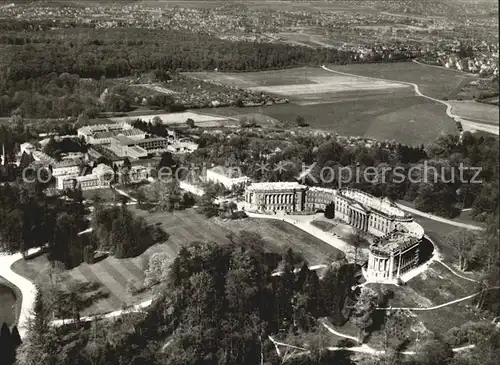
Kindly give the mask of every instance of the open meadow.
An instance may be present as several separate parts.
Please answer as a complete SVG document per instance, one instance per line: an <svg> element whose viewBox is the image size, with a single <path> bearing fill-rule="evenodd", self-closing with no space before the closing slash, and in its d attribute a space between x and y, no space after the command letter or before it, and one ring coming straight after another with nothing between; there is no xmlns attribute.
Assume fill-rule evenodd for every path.
<svg viewBox="0 0 500 365"><path fill-rule="evenodd" d="M185 73L186 75L198 79L234 87L248 89L253 91L270 93L286 97L295 102L299 102L304 98L310 100L312 95L317 95L316 100L321 101L328 101L358 92L374 92L378 95L385 93L390 94L410 87L399 83L387 82L380 80L369 80L356 77L339 75L324 70L320 68L305 67L281 70L240 73L202 72Z"/></svg>
<svg viewBox="0 0 500 365"><path fill-rule="evenodd" d="M500 110L499 107L494 105L472 101L454 101L448 101L452 106L452 113L456 114L470 121L475 122L489 124L499 125L499 114Z"/></svg>
<svg viewBox="0 0 500 365"><path fill-rule="evenodd" d="M457 93L472 80L476 80L478 76L472 76L469 74L454 70L437 67L433 67L412 62L399 62L395 63L358 64L342 65L328 65L328 68L337 71L356 75L417 84L421 92L428 96L439 99L454 99Z"/></svg>
<svg viewBox="0 0 500 365"><path fill-rule="evenodd" d="M187 119L192 119L197 126L209 128L212 127L218 127L230 124L235 124L236 121L230 118L211 114L204 114L186 111L186 112L173 113L143 114L136 114L123 117L114 117L108 118L114 122L129 122L133 120L140 119L147 122L151 122L155 117L159 117L162 121L164 125L184 125Z"/></svg>
<svg viewBox="0 0 500 365"><path fill-rule="evenodd" d="M238 73L205 72L189 73L191 77L235 87L275 94L289 99L290 103L286 104L257 107L246 107L245 111L266 115L281 121L293 123L298 115L302 116L312 128L333 132L343 135L361 136L383 140L394 140L411 145L429 144L443 134L457 133L455 122L445 114L446 110L444 105L417 96L411 86L396 82L365 79L361 77L337 74L319 68L306 67L292 69L271 71ZM241 108L210 108L201 111L221 115L235 116L242 113ZM421 66L413 63L404 63L405 66L416 67L422 72ZM387 66L398 69L401 65L391 64ZM365 65L384 68L388 65Z"/></svg>
<svg viewBox="0 0 500 365"><path fill-rule="evenodd" d="M80 314L87 315L113 311L151 299L153 294L151 290L141 290L145 277L145 272L151 255L157 252L165 252L173 262L181 247L195 241L225 243L229 243L228 234L237 233L244 229L253 232L260 233L269 244L269 251L281 253L290 247L300 254L312 265L322 263L338 254L338 250L318 239L285 222L259 219L229 220L221 220L217 218L207 219L193 209L171 212L156 212L152 213L130 206L129 209L136 214L145 218L149 224L161 226L171 237L164 243L154 245L135 258L121 259L107 257L91 265L84 263L59 275L61 289L66 289L68 285L78 283L81 287L80 294L86 303ZM40 280L41 275L48 272L50 265L45 254L29 260L20 260L13 265L13 271L33 281Z"/></svg>
<svg viewBox="0 0 500 365"><path fill-rule="evenodd" d="M444 106L416 96L404 96L396 93L390 96L356 98L354 97L317 104L300 105L293 103L261 107L233 108L215 108L205 111L234 117L244 112L265 115L280 121L294 123L298 115L303 117L311 128L317 129L349 136L360 136L382 140L395 140L402 143L417 146L423 144L430 144L443 134L457 133L456 124L452 119L446 116Z"/></svg>

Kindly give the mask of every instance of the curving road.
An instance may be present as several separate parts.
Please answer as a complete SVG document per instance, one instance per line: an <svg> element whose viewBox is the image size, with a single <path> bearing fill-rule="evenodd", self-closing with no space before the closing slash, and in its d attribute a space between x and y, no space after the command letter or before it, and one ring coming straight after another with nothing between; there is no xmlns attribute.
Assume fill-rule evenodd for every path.
<svg viewBox="0 0 500 365"><path fill-rule="evenodd" d="M326 71L342 75L361 78L377 81L381 81L398 83L410 86L412 86L417 96L439 103L446 106L446 112L447 116L462 124L463 127L469 127L468 130L481 130L493 134L500 135L499 127L495 126L483 124L467 120L457 115L452 112L452 105L446 101L434 98L426 95L421 92L418 85L414 83L409 82L385 79L365 76L358 75L334 70L322 65L321 68Z"/></svg>
<svg viewBox="0 0 500 365"><path fill-rule="evenodd" d="M417 215L436 221L463 228L471 230L477 230L481 231L485 229L480 226L473 225L459 222L441 217L431 214L423 212L405 205L395 203L401 209L411 213Z"/></svg>
<svg viewBox="0 0 500 365"><path fill-rule="evenodd" d="M22 298L16 298L21 300L21 308L17 325L19 333L21 338L24 338L28 330L28 324L31 316L36 294L36 288L33 283L11 270L11 266L17 261L23 258L22 254L18 253L10 255L0 253L0 276L1 276L14 285L22 292ZM27 255L31 255L37 252L40 249L38 249L28 251Z"/></svg>

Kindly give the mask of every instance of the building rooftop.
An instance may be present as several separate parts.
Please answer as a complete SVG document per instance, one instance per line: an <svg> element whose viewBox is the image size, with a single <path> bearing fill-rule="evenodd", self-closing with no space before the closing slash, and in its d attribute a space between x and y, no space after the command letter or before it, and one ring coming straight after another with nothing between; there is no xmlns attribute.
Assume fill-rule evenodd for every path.
<svg viewBox="0 0 500 365"><path fill-rule="evenodd" d="M415 235L405 226L401 225L397 228L383 236L375 238L373 243L370 247L370 249L376 252L384 254L389 254L393 252L407 248L417 243L422 238L423 234L423 228L416 223L414 224L419 226L422 232L422 236L419 237Z"/></svg>
<svg viewBox="0 0 500 365"><path fill-rule="evenodd" d="M98 145L91 145L93 146L89 147L89 151L92 150L96 152L100 155L112 161L120 161L124 159L123 157L118 156L112 151L108 149Z"/></svg>
<svg viewBox="0 0 500 365"><path fill-rule="evenodd" d="M121 134L119 134L117 135L112 137L112 139L114 139L118 141L121 145L125 145L128 146L137 144L139 141L132 140L132 139Z"/></svg>
<svg viewBox="0 0 500 365"><path fill-rule="evenodd" d="M82 160L78 158L70 158L55 162L57 163L53 164L53 168L62 168L66 167L79 166L82 162Z"/></svg>
<svg viewBox="0 0 500 365"><path fill-rule="evenodd" d="M133 146L129 147L129 148L139 154L142 154L147 153L147 150L139 146Z"/></svg>
<svg viewBox="0 0 500 365"><path fill-rule="evenodd" d="M303 190L307 189L307 186L299 184L296 182L263 182L261 183L254 183L248 186L246 190L253 191L263 191L267 190L272 191L280 191L299 190Z"/></svg>
<svg viewBox="0 0 500 365"><path fill-rule="evenodd" d="M401 209L393 202L387 197L381 198L376 197L357 189L342 189L338 190L338 194L352 201L352 203L356 203L360 205L365 211L373 210L387 216L397 217L404 218L411 218L411 215L407 213Z"/></svg>
<svg viewBox="0 0 500 365"><path fill-rule="evenodd" d="M209 169L207 172L209 171L216 174L224 176L228 178L234 179L241 178L248 178L241 172L241 168L235 167L215 166L215 167Z"/></svg>
<svg viewBox="0 0 500 365"><path fill-rule="evenodd" d="M92 134L92 137L98 139L105 138L109 138L116 135L116 133L112 131L97 131Z"/></svg>
<svg viewBox="0 0 500 365"><path fill-rule="evenodd" d="M162 141L167 141L166 138L155 136L153 137L145 138L141 140L136 141L138 142L145 142Z"/></svg>
<svg viewBox="0 0 500 365"><path fill-rule="evenodd" d="M125 136L133 136L138 135L145 134L145 132L141 130L136 128L131 128L133 129L124 130L119 133Z"/></svg>

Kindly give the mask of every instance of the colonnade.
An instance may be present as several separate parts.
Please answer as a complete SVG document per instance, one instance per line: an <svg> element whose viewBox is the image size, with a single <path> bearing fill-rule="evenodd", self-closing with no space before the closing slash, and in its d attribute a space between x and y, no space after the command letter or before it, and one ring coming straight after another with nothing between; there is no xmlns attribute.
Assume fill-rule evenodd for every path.
<svg viewBox="0 0 500 365"><path fill-rule="evenodd" d="M361 230L366 231L368 230L368 217L367 215L352 209L350 211L350 225Z"/></svg>
<svg viewBox="0 0 500 365"><path fill-rule="evenodd" d="M281 193L277 194L266 194L265 197L265 204L272 204L270 205L277 204L292 204L294 200L293 193Z"/></svg>
<svg viewBox="0 0 500 365"><path fill-rule="evenodd" d="M392 278L392 274L394 261L394 257L393 256L385 258L371 256L369 262L368 267L369 271L373 273L375 277Z"/></svg>

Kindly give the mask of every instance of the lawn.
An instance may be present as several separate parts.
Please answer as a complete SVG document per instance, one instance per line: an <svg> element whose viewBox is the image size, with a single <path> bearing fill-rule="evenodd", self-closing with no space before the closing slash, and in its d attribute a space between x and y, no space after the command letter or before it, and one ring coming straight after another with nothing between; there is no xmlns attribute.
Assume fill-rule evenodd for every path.
<svg viewBox="0 0 500 365"><path fill-rule="evenodd" d="M92 200L98 197L103 201L101 202L115 202L117 199L116 194L112 189L108 188L101 188L97 189L83 190L82 193L84 199L88 199Z"/></svg>
<svg viewBox="0 0 500 365"><path fill-rule="evenodd" d="M314 237L294 226L281 221L252 218L241 220L224 220L217 218L208 219L198 214L192 209L172 213L166 212L160 212L150 213L131 208L136 211L138 215L143 215L150 224L160 224L163 229L171 235L167 243L174 258L180 248L194 241L213 241L221 243L229 242L227 235L232 232L236 233L245 230L259 233L269 244L269 249L281 253L288 247L302 254L311 265L322 263L329 257L338 253L337 249Z"/></svg>
<svg viewBox="0 0 500 365"><path fill-rule="evenodd" d="M400 83L381 80L370 80L353 76L349 76L332 73L319 68L304 67L280 70L238 73L202 72L186 73L191 77L228 86L246 89L256 92L263 92L282 96L299 103L304 100L309 104L348 98L358 98L373 95L378 96L399 92L403 92L411 96L411 87Z"/></svg>
<svg viewBox="0 0 500 365"><path fill-rule="evenodd" d="M22 294L19 289L6 280L0 276L0 325L5 322L7 325L11 326L16 323L16 319L20 316L19 315L21 308L22 298Z"/></svg>
<svg viewBox="0 0 500 365"><path fill-rule="evenodd" d="M64 272L59 276L62 290L72 283L82 283L80 294L87 304L80 314L85 315L104 313L142 302L151 299L153 295L151 290L139 291L145 279L144 272L149 261L149 257L156 252L166 252L171 260L175 258L181 247L185 246L194 241L212 241L220 243L229 243L227 236L230 232L236 233L243 229L260 233L269 244L269 250L282 253L288 246L297 251L311 264L323 263L326 258L336 254L338 250L293 226L285 222L260 219L248 219L236 221L228 220L221 220L217 218L208 219L196 213L194 209L172 212L159 212L151 213L129 206L130 210L146 219L149 224L158 224L171 235L166 243L154 245L138 257L118 260L113 257L108 257L91 265L84 263L75 268ZM45 254L29 260L20 260L13 265L14 271L34 282L38 280L47 280L46 273L50 265Z"/></svg>
<svg viewBox="0 0 500 365"><path fill-rule="evenodd" d="M422 274L410 280L407 285L410 288L414 290L430 300L435 305L437 305L470 295L477 291L477 284L475 283L458 277L453 274L440 263L435 262L431 264L429 268Z"/></svg>
<svg viewBox="0 0 500 365"><path fill-rule="evenodd" d="M458 277L454 275L439 263L435 262L430 265L429 269L422 274L410 280L405 286L401 286L378 284L369 284L369 286L379 292L384 288L394 291L394 297L389 300L388 306L397 307L431 307L446 303L472 294L477 291L475 283ZM449 306L427 311L411 311L415 315L416 322L421 322L428 330L438 333L443 333L453 327L458 326L470 320L478 320L479 317L473 307L473 300L471 299L465 301L449 305Z"/></svg>
<svg viewBox="0 0 500 365"><path fill-rule="evenodd" d="M328 222L321 220L315 220L311 222L312 225L326 232L328 232L332 231L335 226L333 223Z"/></svg>
<svg viewBox="0 0 500 365"><path fill-rule="evenodd" d="M316 238L296 227L292 225L282 221L271 219L248 218L248 219L233 221L216 219L215 223L224 228L235 233L244 230L256 232L260 234L270 245L270 249L279 253L284 252L286 248L291 248L302 255L309 265L325 264L329 262L329 258L336 256L340 251L321 240Z"/></svg>

